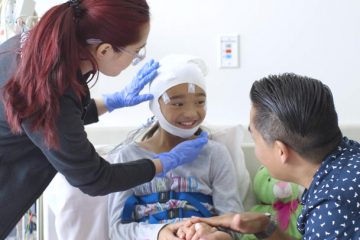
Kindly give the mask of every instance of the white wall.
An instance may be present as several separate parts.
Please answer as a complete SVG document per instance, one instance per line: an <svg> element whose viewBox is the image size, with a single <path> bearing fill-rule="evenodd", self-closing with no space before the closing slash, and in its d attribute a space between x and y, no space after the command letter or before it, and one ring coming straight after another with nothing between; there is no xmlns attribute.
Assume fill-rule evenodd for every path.
<svg viewBox="0 0 360 240"><path fill-rule="evenodd" d="M309 0L299 1L275 0L149 0L152 14L152 28L147 47L148 53L147 60L152 58L159 59L169 53L189 53L204 58L209 67L208 84L208 94L209 98L207 122L211 124L227 124L240 123L246 126L249 122L248 118L250 106L249 93L252 82L269 74L276 74L286 72L293 72L313 77L321 80L332 89L341 125L358 124L360 120L360 80L360 26L360 0ZM240 68L234 69L218 69L217 64L217 55L218 39L221 34L240 34ZM147 108L147 103L133 108L119 110L101 117L101 122L96 124L100 126L131 125L138 125L144 122L151 115ZM99 96L103 93L107 93L120 88L130 81L138 68L132 67L124 71L118 78L107 78L102 76L92 91L93 96Z"/></svg>

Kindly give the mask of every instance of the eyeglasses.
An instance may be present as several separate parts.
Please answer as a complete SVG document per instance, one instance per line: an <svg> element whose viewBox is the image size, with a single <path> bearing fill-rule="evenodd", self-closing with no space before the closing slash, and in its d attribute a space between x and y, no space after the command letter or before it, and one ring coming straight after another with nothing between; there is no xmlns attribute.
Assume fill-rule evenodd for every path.
<svg viewBox="0 0 360 240"><path fill-rule="evenodd" d="M132 64L132 65L136 65L143 60L146 56L146 48L145 46L136 52L131 51L121 47L118 47L117 49L122 52L126 53L132 56L133 57Z"/></svg>
<svg viewBox="0 0 360 240"><path fill-rule="evenodd" d="M135 52L125 49L127 48L122 47L118 47L116 48L117 50L128 54L132 56L133 57L132 64L132 65L136 65L143 60L146 56L146 48L145 46ZM91 38L86 40L86 42L89 44L99 44L103 43L103 41L99 39L96 39Z"/></svg>

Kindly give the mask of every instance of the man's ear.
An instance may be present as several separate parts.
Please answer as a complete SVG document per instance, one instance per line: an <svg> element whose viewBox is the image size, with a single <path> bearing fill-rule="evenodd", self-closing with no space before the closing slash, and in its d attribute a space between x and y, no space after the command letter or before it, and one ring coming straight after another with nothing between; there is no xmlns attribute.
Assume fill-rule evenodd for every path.
<svg viewBox="0 0 360 240"><path fill-rule="evenodd" d="M96 50L96 57L101 59L102 58L107 57L105 56L109 56L109 54L113 54L114 52L114 51L111 45L107 43L102 43L104 44L99 45L97 49Z"/></svg>
<svg viewBox="0 0 360 240"><path fill-rule="evenodd" d="M279 158L282 164L284 164L288 163L289 159L290 150L288 146L284 143L281 141L277 140L274 142L275 152Z"/></svg>

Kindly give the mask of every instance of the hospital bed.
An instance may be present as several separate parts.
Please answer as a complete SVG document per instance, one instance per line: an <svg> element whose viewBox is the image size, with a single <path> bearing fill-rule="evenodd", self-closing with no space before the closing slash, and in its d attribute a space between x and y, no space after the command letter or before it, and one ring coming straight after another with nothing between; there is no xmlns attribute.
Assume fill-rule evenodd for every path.
<svg viewBox="0 0 360 240"><path fill-rule="evenodd" d="M108 228L107 219L107 197L89 197L85 195L79 190L70 186L62 175L57 174L43 195L43 239L47 240L78 239L98 239L102 236L107 235ZM255 202L255 198L252 191L251 182L256 171L260 164L255 156L253 143L247 130L247 126L236 125L230 126L218 126L206 125L206 129L212 134L214 140L221 142L226 145L233 159L235 167L238 173L239 191L241 193L245 209L249 209ZM130 131L135 129L135 127L90 127L86 128L90 141L94 144L100 154L104 154L125 139ZM342 129L344 135L356 140L360 140L360 126L343 126ZM85 222L86 228L83 227L84 223L75 221L71 216L80 216Z"/></svg>

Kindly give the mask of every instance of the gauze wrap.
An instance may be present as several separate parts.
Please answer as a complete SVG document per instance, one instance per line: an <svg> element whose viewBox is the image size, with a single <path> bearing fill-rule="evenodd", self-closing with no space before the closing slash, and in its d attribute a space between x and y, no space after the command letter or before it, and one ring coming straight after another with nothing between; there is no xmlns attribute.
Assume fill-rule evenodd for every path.
<svg viewBox="0 0 360 240"><path fill-rule="evenodd" d="M168 122L162 114L158 100L167 90L174 86L185 83L194 84L206 91L205 78L207 71L206 65L202 59L193 56L185 55L169 55L161 60L157 77L150 83L150 93L154 95L154 99L150 101L150 109L153 113L163 129L173 135L183 138L189 138L199 129L199 125L191 129L183 129L175 126Z"/></svg>

